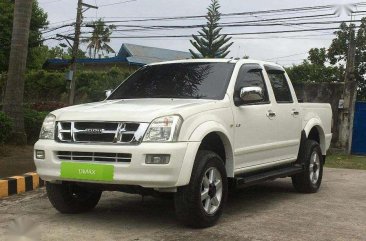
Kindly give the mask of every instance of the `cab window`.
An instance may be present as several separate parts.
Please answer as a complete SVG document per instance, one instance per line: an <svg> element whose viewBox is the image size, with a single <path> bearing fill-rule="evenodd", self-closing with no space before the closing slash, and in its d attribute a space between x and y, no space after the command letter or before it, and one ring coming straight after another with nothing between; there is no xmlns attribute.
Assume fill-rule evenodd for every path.
<svg viewBox="0 0 366 241"><path fill-rule="evenodd" d="M289 85L285 75L284 71L280 69L275 69L270 67L266 67L266 70L273 90L275 97L277 103L292 103L293 101Z"/></svg>
<svg viewBox="0 0 366 241"><path fill-rule="evenodd" d="M268 94L263 75L261 66L257 64L244 64L240 68L235 86L235 94L234 99L240 99L239 95L240 93L240 89L244 87L252 87L254 86L261 87L263 91L264 95L264 99L260 102L256 102L255 104L261 104L268 103L269 101Z"/></svg>

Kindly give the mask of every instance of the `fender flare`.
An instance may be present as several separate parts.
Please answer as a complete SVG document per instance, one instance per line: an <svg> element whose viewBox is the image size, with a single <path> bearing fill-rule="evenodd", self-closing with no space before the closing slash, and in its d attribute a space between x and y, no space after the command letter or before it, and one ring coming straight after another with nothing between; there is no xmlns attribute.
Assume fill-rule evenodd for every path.
<svg viewBox="0 0 366 241"><path fill-rule="evenodd" d="M197 141L201 142L205 136L206 136L210 133L214 132L219 135L224 145L226 162L227 175L230 177L233 175L234 171L234 160L233 155L232 142L229 137L232 136L228 133L227 129L222 124L215 121L207 121L198 126L191 134L189 140L190 141Z"/></svg>
<svg viewBox="0 0 366 241"><path fill-rule="evenodd" d="M203 123L196 127L192 132L189 137L189 148L187 150L185 158L181 168L181 172L177 184L179 186L188 184L191 176L196 155L199 149L201 143L204 137L213 132L217 133L220 137L224 145L225 150L226 160L225 166L228 177L233 177L234 173L234 163L233 152L229 133L228 133L226 128L221 124L215 121L208 121Z"/></svg>
<svg viewBox="0 0 366 241"><path fill-rule="evenodd" d="M306 138L308 138L310 132L314 127L317 128L319 134L320 146L321 149L323 154L327 153L326 152L326 148L325 137L324 128L323 124L321 120L317 118L313 118L308 121L303 129L306 135Z"/></svg>

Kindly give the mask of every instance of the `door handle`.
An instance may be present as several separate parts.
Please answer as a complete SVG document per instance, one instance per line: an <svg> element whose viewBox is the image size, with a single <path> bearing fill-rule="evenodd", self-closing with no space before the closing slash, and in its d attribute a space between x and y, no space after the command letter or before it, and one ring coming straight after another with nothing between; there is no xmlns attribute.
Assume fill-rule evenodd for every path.
<svg viewBox="0 0 366 241"><path fill-rule="evenodd" d="M271 110L269 110L266 115L267 115L267 117L271 118L276 116L276 113Z"/></svg>
<svg viewBox="0 0 366 241"><path fill-rule="evenodd" d="M295 110L292 110L292 115L299 115L300 114L299 111Z"/></svg>

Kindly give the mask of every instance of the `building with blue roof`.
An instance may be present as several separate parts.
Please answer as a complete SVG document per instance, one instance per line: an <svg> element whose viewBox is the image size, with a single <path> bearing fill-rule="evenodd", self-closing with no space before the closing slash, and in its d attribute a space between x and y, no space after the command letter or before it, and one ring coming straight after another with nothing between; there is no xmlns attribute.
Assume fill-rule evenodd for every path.
<svg viewBox="0 0 366 241"><path fill-rule="evenodd" d="M133 44L123 43L118 53L115 57L105 58L84 58L76 59L77 63L83 66L83 69L102 70L112 67L133 67L137 68L150 63L165 61L184 59L190 59L192 55L188 52L152 47L145 46ZM44 69L53 70L63 70L69 67L70 61L69 59L48 59L43 66Z"/></svg>

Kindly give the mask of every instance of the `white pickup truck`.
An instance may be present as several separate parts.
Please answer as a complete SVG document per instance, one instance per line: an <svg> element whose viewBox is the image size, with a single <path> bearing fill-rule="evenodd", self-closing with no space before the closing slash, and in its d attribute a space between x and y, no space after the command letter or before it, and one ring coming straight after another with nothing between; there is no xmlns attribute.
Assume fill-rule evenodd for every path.
<svg viewBox="0 0 366 241"><path fill-rule="evenodd" d="M320 186L326 153L331 141L331 124L332 112L329 104L299 103L290 80L282 67L273 63L251 60L214 59L202 59L165 62L147 65L138 70L113 91L104 101L73 106L53 111L46 117L41 130L39 141L35 144L34 158L38 173L47 183L46 188L50 202L60 213L78 213L93 209L97 204L103 191L120 191L145 195L166 192L174 193L177 218L185 224L194 227L206 227L214 225L221 215L227 198L229 187L246 186L281 177L292 177L294 188L303 193L315 193Z"/></svg>

